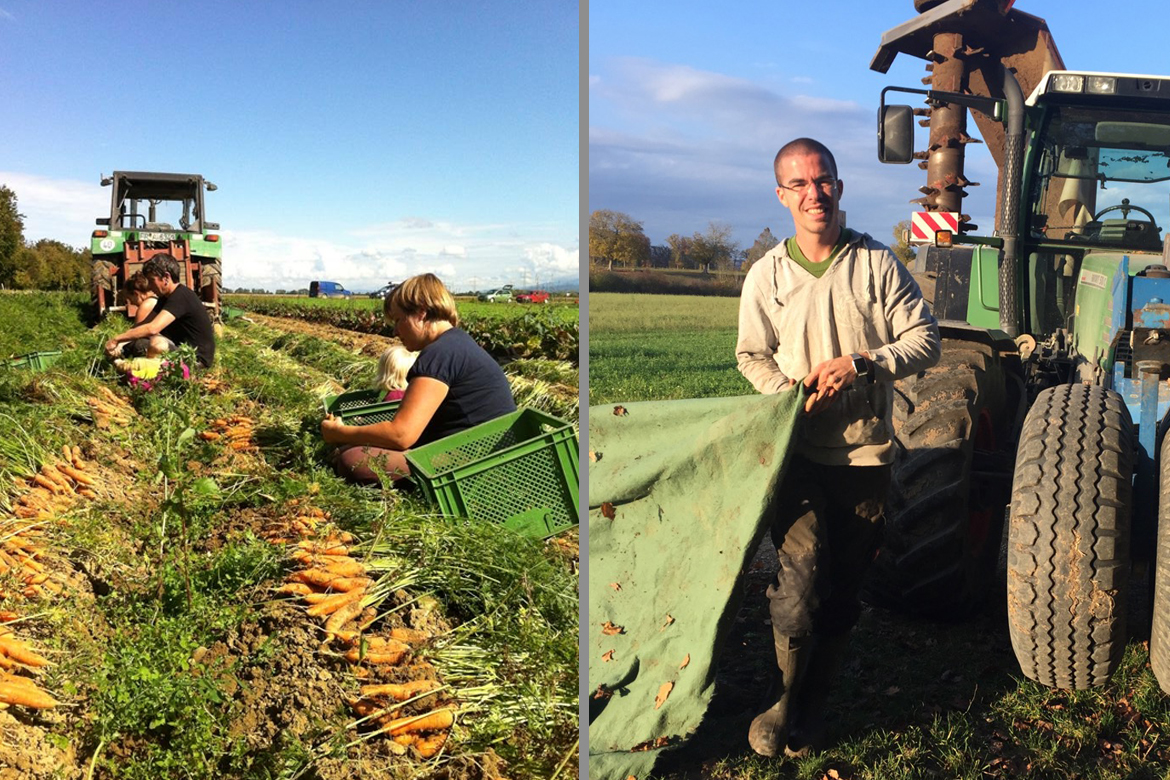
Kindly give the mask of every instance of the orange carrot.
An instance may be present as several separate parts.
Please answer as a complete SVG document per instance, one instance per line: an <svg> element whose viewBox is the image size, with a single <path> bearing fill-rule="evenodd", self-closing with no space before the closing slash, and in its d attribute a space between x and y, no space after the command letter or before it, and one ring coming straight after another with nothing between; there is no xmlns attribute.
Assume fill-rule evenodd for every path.
<svg viewBox="0 0 1170 780"><path fill-rule="evenodd" d="M405 650L392 650L388 648L384 651L376 650L368 650L363 656L360 652L360 647L354 647L346 652L345 658L352 663L358 663L364 661L371 664L387 664L391 665L398 664L402 659L406 652Z"/></svg>
<svg viewBox="0 0 1170 780"><path fill-rule="evenodd" d="M449 732L442 731L429 737L419 739L415 747L421 758L428 759L436 755L441 749L448 738Z"/></svg>
<svg viewBox="0 0 1170 780"><path fill-rule="evenodd" d="M32 476L33 482L39 486L44 488L54 494L61 492L61 488L42 474L39 473Z"/></svg>
<svg viewBox="0 0 1170 780"><path fill-rule="evenodd" d="M18 640L5 638L0 638L0 652L18 662L29 666L38 667L44 666L50 662L47 659L33 652L22 642Z"/></svg>
<svg viewBox="0 0 1170 780"><path fill-rule="evenodd" d="M319 559L315 562L324 567L326 570L345 577L352 577L365 575L366 567L361 562L348 557L338 556L328 556L323 560Z"/></svg>
<svg viewBox="0 0 1170 780"><path fill-rule="evenodd" d="M199 435L200 439L207 441L213 441L217 440L221 438L221 434L214 431L208 430L200 433Z"/></svg>
<svg viewBox="0 0 1170 780"><path fill-rule="evenodd" d="M337 577L331 581L329 587L333 590L341 592L363 591L373 584L373 579L366 577Z"/></svg>
<svg viewBox="0 0 1170 780"><path fill-rule="evenodd" d="M318 555L343 556L348 555L348 549L343 545L337 545L323 544L319 542L311 540L303 540L298 545L300 548Z"/></svg>
<svg viewBox="0 0 1170 780"><path fill-rule="evenodd" d="M440 682L436 680L425 679L396 684L394 683L361 686L360 692L363 697L369 697L386 696L397 701L405 701L421 694L427 693L441 686Z"/></svg>
<svg viewBox="0 0 1170 780"><path fill-rule="evenodd" d="M392 628L389 635L392 639L414 645L426 643L432 636L425 632L409 628Z"/></svg>
<svg viewBox="0 0 1170 780"><path fill-rule="evenodd" d="M352 602L360 601L361 593L343 592L324 596L319 602L310 607L307 611L310 616L316 617L330 615L330 619L346 606Z"/></svg>
<svg viewBox="0 0 1170 780"><path fill-rule="evenodd" d="M330 639L335 632L343 627L347 622L361 613L362 609L360 597L360 591L346 595L352 597L350 601L346 603L333 613L326 622L326 631Z"/></svg>
<svg viewBox="0 0 1170 780"><path fill-rule="evenodd" d="M277 593L303 595L316 593L311 586L307 584L298 582L288 583L277 589Z"/></svg>
<svg viewBox="0 0 1170 780"><path fill-rule="evenodd" d="M39 709L54 708L58 703L49 695L38 688L32 687L9 680L0 682L0 702Z"/></svg>
<svg viewBox="0 0 1170 780"><path fill-rule="evenodd" d="M62 473L79 483L87 486L91 486L95 485L95 480L89 476L69 466L58 464L57 469Z"/></svg>
<svg viewBox="0 0 1170 780"><path fill-rule="evenodd" d="M349 699L348 704L355 713L364 718L376 714L382 713L386 708L377 702L372 701L368 699Z"/></svg>
<svg viewBox="0 0 1170 780"><path fill-rule="evenodd" d="M454 722L454 709L446 708L419 715L393 719L386 718L380 719L380 723L394 736L399 734L414 733L425 731L435 731L450 728Z"/></svg>
<svg viewBox="0 0 1170 780"><path fill-rule="evenodd" d="M312 568L308 569L297 570L290 575L289 580L298 581L318 587L325 588L329 587L332 581L339 578L340 574L321 569Z"/></svg>

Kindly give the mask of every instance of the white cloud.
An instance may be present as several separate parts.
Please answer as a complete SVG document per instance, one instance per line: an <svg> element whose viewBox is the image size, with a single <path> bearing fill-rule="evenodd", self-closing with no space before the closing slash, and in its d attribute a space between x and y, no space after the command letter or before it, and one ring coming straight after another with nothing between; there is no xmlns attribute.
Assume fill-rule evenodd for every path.
<svg viewBox="0 0 1170 780"><path fill-rule="evenodd" d="M730 224L741 246L749 246L766 226L779 236L792 232L791 218L775 199L771 164L777 148L788 140L805 135L819 139L834 152L845 187L842 203L850 225L884 242L892 241L892 225L909 217L926 177L916 166L886 166L877 162L873 107L801 92L786 82L769 81L768 87L748 80L686 66L643 59L623 58L602 63L603 85L592 96L606 125L589 127L590 209L606 208L624 211L643 223L651 242L662 245L671 233L689 234L704 230L711 219ZM984 187L973 189L963 208L974 217L993 208L995 177L979 171ZM968 168L975 172L985 165L978 152L972 153ZM918 140L924 146L926 138L924 129ZM989 221L980 223L981 229L991 228Z"/></svg>
<svg viewBox="0 0 1170 780"><path fill-rule="evenodd" d="M560 278L577 278L577 248L549 241L548 236L558 231L547 225L505 224L461 224L417 215L368 226L338 235L311 237L286 234L265 226L249 226L245 215L239 215L239 223L221 231L224 250L224 284L231 288L300 289L316 278L336 281L359 293L418 273L431 272L458 289L495 286ZM109 190L92 183L0 171L0 183L16 192L19 211L25 215L25 240L54 239L75 247L88 247L95 218L109 213Z"/></svg>

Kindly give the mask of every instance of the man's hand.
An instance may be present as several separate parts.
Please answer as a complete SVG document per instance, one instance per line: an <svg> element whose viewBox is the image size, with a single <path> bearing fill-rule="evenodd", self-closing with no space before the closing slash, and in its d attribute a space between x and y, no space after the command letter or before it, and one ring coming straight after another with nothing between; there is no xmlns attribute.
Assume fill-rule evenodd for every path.
<svg viewBox="0 0 1170 780"><path fill-rule="evenodd" d="M837 396L854 382L857 376L850 356L841 356L821 363L814 367L804 380L804 386L811 391L805 406L805 411L810 414L817 414L830 406L836 400ZM815 391L810 390L815 387Z"/></svg>
<svg viewBox="0 0 1170 780"><path fill-rule="evenodd" d="M339 434L345 426L344 422L332 415L328 415L321 423L321 432L323 439L326 443L338 443L340 438Z"/></svg>
<svg viewBox="0 0 1170 780"><path fill-rule="evenodd" d="M105 351L108 357L115 357L120 351L119 347L121 343L115 339L110 339L105 344Z"/></svg>

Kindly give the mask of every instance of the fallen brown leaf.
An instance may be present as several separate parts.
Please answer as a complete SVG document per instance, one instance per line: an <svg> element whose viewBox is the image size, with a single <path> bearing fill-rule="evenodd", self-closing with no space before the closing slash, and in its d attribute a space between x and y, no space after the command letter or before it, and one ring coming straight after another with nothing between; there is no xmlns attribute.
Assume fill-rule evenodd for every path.
<svg viewBox="0 0 1170 780"><path fill-rule="evenodd" d="M616 416L628 416L628 411L622 406L619 405L614 407L613 414Z"/></svg>
<svg viewBox="0 0 1170 780"><path fill-rule="evenodd" d="M624 627L616 625L609 621L602 624L602 632L606 635L615 635L624 633Z"/></svg>
<svg viewBox="0 0 1170 780"><path fill-rule="evenodd" d="M603 654L600 659L604 662L608 662L612 661L614 654L614 650L611 649Z"/></svg>
<svg viewBox="0 0 1170 780"><path fill-rule="evenodd" d="M602 516L610 520L616 519L616 513L612 504L608 502L603 502L600 508Z"/></svg>
<svg viewBox="0 0 1170 780"><path fill-rule="evenodd" d="M689 652L680 664L679 669L683 669L687 667L690 661L690 657Z"/></svg>
<svg viewBox="0 0 1170 780"><path fill-rule="evenodd" d="M616 591L621 591L622 589L620 583L614 582L609 584L609 588L610 587Z"/></svg>
<svg viewBox="0 0 1170 780"><path fill-rule="evenodd" d="M666 701L673 687L673 682L666 682L661 685L656 696L655 703L655 709L659 709Z"/></svg>
<svg viewBox="0 0 1170 780"><path fill-rule="evenodd" d="M676 620L669 614L667 614L665 620L665 621L660 629L660 631L671 625Z"/></svg>

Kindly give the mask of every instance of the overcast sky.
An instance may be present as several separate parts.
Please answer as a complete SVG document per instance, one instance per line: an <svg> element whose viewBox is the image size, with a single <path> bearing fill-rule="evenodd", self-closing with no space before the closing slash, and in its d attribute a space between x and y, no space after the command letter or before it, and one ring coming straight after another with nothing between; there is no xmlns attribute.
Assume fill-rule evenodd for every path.
<svg viewBox="0 0 1170 780"><path fill-rule="evenodd" d="M892 85L923 89L924 61L899 55L887 75L868 69L884 32L916 16L911 0L826 0L814 3L700 2L651 0L634 4L595 0L589 5L589 209L615 209L642 221L652 243L662 245L669 234L703 231L711 220L730 224L741 247L749 247L765 226L779 238L792 233L791 218L775 198L771 164L778 147L792 138L809 135L826 143L834 152L844 184L842 203L849 225L889 244L895 223L908 219L926 174L915 166L881 165L876 158L876 116L881 88ZM1068 68L1153 74L1170 70L1164 58L1164 3L1138 0L1114 7L1086 0L1019 0L1014 8L1046 19ZM983 186L971 189L963 209L986 234L993 230L996 166L983 146L967 145L966 176ZM926 128L920 128L916 149L925 148ZM978 135L972 120L968 132Z"/></svg>
<svg viewBox="0 0 1170 780"><path fill-rule="evenodd" d="M0 123L0 183L16 191L27 240L49 238L87 248L96 217L109 213L110 190L99 186L100 175L115 170L199 173L219 187L207 196L207 217L223 226L225 284L229 287L303 287L321 277L360 291L431 270L455 286L480 288L579 276L579 4L565 0L393 3L372 0L264 3L58 0L0 0L0 91L6 111Z"/></svg>

